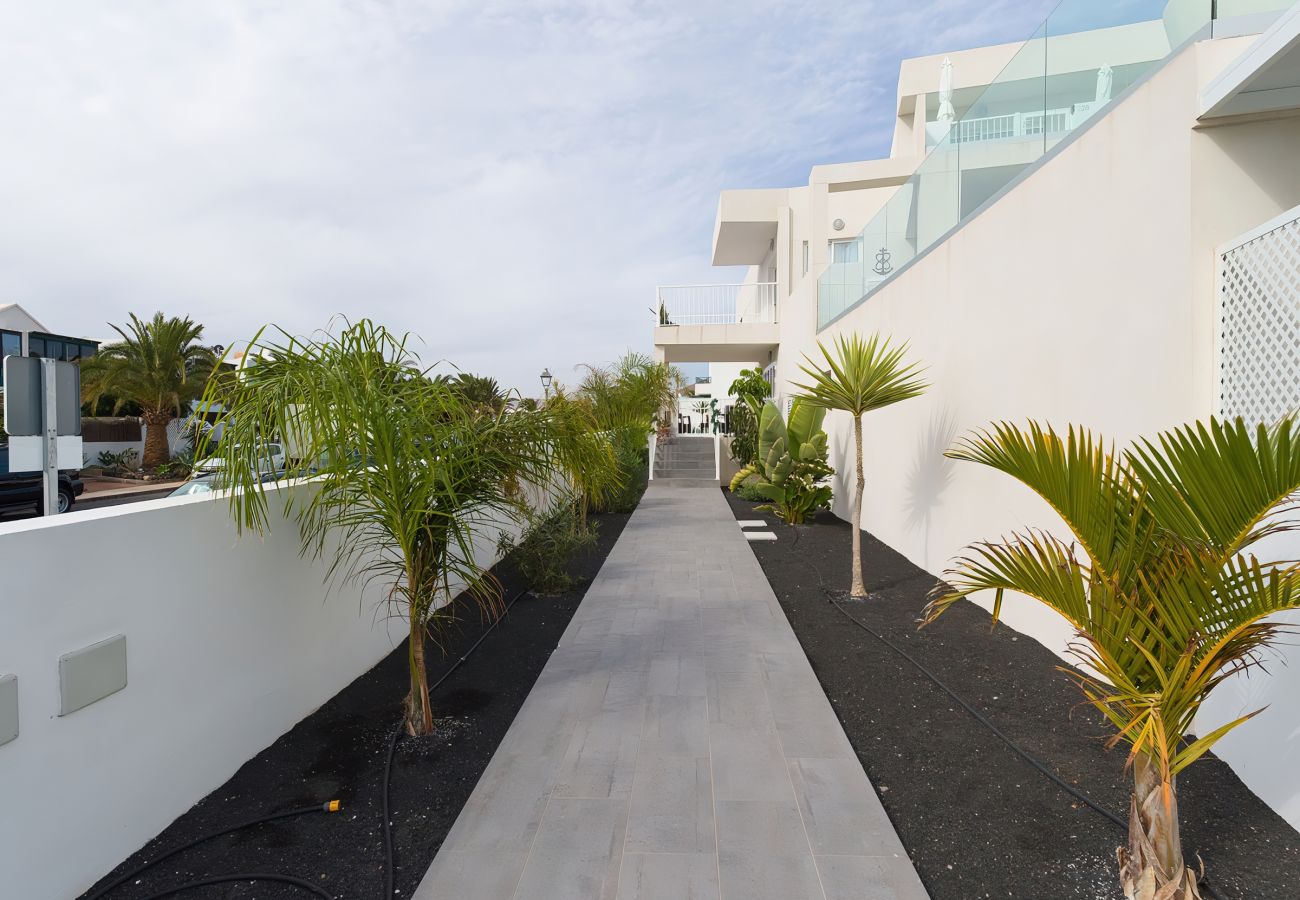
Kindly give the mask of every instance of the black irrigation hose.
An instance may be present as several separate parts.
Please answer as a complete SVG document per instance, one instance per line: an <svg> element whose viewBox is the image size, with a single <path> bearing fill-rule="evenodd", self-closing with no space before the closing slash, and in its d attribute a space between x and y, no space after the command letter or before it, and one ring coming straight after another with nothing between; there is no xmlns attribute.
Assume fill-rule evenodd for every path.
<svg viewBox="0 0 1300 900"><path fill-rule="evenodd" d="M85 900L99 900L126 882L167 859L208 840L261 824L315 812L333 813L340 809L339 801L330 801L325 804L298 808L248 820L229 827L210 832L172 849L124 874ZM385 763L382 789L383 835L385 858L385 887L384 900L391 900L395 892L395 873L390 811L391 805L391 773L396 747L405 723L398 725L389 740ZM268 873L214 876L190 882L150 895L142 900L156 900L201 887L244 881L271 881L299 887L327 900L334 898L317 885L297 877ZM524 588L517 592L503 611L463 655L429 687L430 695L467 660L497 626L515 604L530 589Z"/></svg>
<svg viewBox="0 0 1300 900"><path fill-rule="evenodd" d="M301 888L327 900L333 900L332 896L317 885L297 877L268 873L252 873L235 875L215 876L191 882L150 895L142 900L161 900L161 898L170 897L182 892L202 887L235 882L256 881L277 882Z"/></svg>
<svg viewBox="0 0 1300 900"><path fill-rule="evenodd" d="M827 587L819 567L807 557L797 557L811 568L818 578L820 588L835 608L852 623L878 640L917 669L1006 745L1034 768L1069 794L1123 830L1127 830L1128 822L1110 810L1102 806L1063 780L1004 733L990 720L951 689L937 676L907 652L849 613ZM1201 887L1205 889L1214 900L1227 900L1202 874L1198 880ZM791 557L800 537L797 532L791 547Z"/></svg>
<svg viewBox="0 0 1300 900"><path fill-rule="evenodd" d="M186 843L176 847L122 875L90 896L85 900L98 900L143 872L180 853L208 840L258 825L311 813L328 813L337 812L339 808L338 801L331 801L324 804L302 807L246 820L235 825L206 833ZM175 890L180 890L190 887L187 885ZM264 878L269 876L258 876Z"/></svg>

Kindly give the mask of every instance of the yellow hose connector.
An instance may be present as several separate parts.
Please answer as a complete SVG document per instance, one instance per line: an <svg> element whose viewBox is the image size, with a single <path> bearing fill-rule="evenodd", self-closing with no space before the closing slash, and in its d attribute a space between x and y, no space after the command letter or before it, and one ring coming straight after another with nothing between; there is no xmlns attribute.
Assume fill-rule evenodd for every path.
<svg viewBox="0 0 1300 900"><path fill-rule="evenodd" d="M339 800L330 800L324 806L324 811L327 813L334 813L340 811L341 807L341 804Z"/></svg>

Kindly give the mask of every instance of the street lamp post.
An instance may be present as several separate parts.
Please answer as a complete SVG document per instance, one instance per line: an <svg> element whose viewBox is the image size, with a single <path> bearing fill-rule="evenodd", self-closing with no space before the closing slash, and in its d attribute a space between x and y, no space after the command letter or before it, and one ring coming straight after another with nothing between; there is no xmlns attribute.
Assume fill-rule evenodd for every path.
<svg viewBox="0 0 1300 900"><path fill-rule="evenodd" d="M540 378L544 391L544 399L549 399L549 390L553 377L548 368L544 368L543 372L541 373Z"/></svg>

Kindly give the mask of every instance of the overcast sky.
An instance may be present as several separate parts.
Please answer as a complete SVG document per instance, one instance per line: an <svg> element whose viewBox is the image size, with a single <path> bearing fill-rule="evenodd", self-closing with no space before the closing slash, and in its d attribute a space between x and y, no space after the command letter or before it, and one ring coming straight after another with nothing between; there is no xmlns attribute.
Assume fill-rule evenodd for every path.
<svg viewBox="0 0 1300 900"><path fill-rule="evenodd" d="M629 347L648 351L654 285L730 278L707 265L717 194L722 188L802 185L814 164L888 155L898 63L904 57L1024 38L1047 11L1043 0L858 0L836 3L502 0L350 0L47 1L0 4L0 302L19 302L52 330L102 338L130 312L188 315L205 324L210 343L235 344L269 321L301 334L325 327L335 314L370 318L423 337L426 362L443 359L534 394L543 365L570 382L577 363L609 361Z"/></svg>

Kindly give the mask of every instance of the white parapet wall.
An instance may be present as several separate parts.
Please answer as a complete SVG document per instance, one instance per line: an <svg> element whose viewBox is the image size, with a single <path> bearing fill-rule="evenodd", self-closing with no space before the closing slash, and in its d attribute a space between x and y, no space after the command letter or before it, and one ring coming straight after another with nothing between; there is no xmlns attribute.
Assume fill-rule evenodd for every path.
<svg viewBox="0 0 1300 900"><path fill-rule="evenodd" d="M20 735L0 748L0 895L27 900L58 900L77 896L231 775L243 764L386 655L406 636L405 621L387 616L382 585L328 587L325 564L300 557L297 526L276 513L266 536L237 535L223 500L201 497L167 499L0 525L0 676L18 676ZM118 635L127 637L127 687L68 715L60 716L60 656ZM484 563L491 561L497 528L485 528L480 543Z"/></svg>

